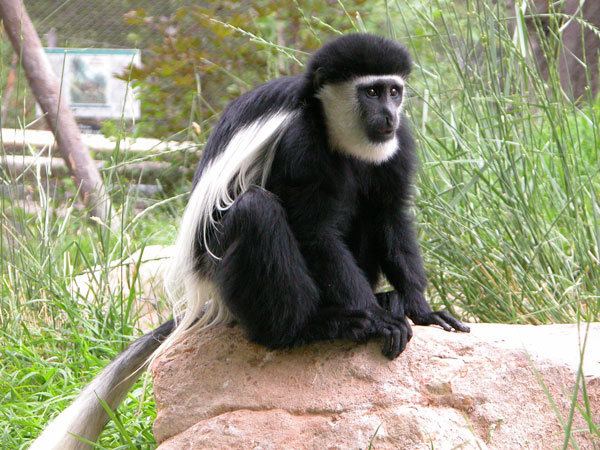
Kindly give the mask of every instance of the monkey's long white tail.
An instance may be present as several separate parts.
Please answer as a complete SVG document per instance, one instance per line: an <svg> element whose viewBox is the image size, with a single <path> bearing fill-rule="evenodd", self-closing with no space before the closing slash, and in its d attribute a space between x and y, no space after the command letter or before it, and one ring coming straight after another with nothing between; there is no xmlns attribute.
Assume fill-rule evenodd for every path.
<svg viewBox="0 0 600 450"><path fill-rule="evenodd" d="M207 166L201 175L192 193L182 219L173 257L165 277L165 290L173 309L174 317L180 318L176 329L160 348L157 354L165 350L186 332L195 331L229 320L229 312L219 300L216 290L210 281L203 278L198 272L196 266L195 243L197 239L203 239L207 252L211 254L206 239L211 227L215 226L213 215L214 211L225 211L232 205L236 198L253 185L264 185L269 172L277 142L289 122L294 116L294 111L279 111L247 125L234 134L225 147Z"/></svg>
<svg viewBox="0 0 600 450"><path fill-rule="evenodd" d="M163 339L174 329L174 321L170 320L153 331L148 333L135 341L105 368L80 394L73 403L51 422L31 445L30 450L80 450L92 448L85 440L95 442L109 418L100 401L105 401L112 410L116 409L124 397L139 377L146 366L148 359L156 350Z"/></svg>

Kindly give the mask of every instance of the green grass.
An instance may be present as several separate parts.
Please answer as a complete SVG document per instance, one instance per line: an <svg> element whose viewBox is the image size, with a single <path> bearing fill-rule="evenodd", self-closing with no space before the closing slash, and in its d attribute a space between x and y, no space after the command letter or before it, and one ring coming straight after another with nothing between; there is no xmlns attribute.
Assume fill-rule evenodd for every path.
<svg viewBox="0 0 600 450"><path fill-rule="evenodd" d="M566 98L556 77L545 80L539 74L527 50L526 40L522 44L506 27L507 18L486 2L474 2L464 10L443 2L434 2L430 10L413 11L423 27L426 43L437 50L435 60L428 61L429 54L418 51L424 40L414 36L407 39L417 62L411 112L418 138L422 164L419 183L418 212L434 298L445 303L455 302L468 316L478 320L517 323L571 322L580 314L586 319L598 318L599 303L600 218L597 199L600 192L599 135L600 105L583 101L577 106ZM443 14L434 14L440 4L446 5Z"/></svg>
<svg viewBox="0 0 600 450"><path fill-rule="evenodd" d="M433 303L450 307L468 320L516 323L548 323L597 321L600 310L600 173L600 103L587 98L576 104L563 95L554 65L546 81L530 59L524 17L516 16L517 33L509 30L515 11L501 11L489 1L470 1L458 6L452 1L387 1L387 13L355 21L371 31L388 30L407 45L415 57L409 112L418 143L421 168L419 176L416 214L431 286L428 294ZM145 213L132 224L115 232L87 221L83 212L72 210L66 218L50 212L68 202L53 199L48 179L32 176L32 197L42 206L40 215L25 213L11 196L0 197L0 447L23 448L56 415L99 370L138 334L132 304L137 294L135 290L125 297L109 285L105 270L96 297L83 302L68 292L73 276L93 267L103 267L148 245L171 243L185 202L179 197ZM155 414L151 390L139 382L118 412L123 428L111 423L101 437L100 448L153 448L151 425ZM107 173L124 225L134 217L126 181ZM600 436L589 412L589 400L584 394L582 407L573 396L573 411L583 411L590 433ZM566 443L578 441L571 431L572 415L563 419ZM550 32L545 43L548 52L561 46L559 38ZM572 392L585 387L585 380L579 376ZM2 185L15 181L0 172ZM180 193L188 188L187 180L175 189ZM379 20L385 28L373 25Z"/></svg>
<svg viewBox="0 0 600 450"><path fill-rule="evenodd" d="M119 260L148 245L169 243L174 239L177 220L168 208L159 208L127 231L114 233L89 222L80 214L72 216L66 224L59 218L51 218L48 226L43 213L40 218L12 212L10 200L4 199L0 205L3 219L2 275L0 321L0 430L3 448L18 448L37 435L49 418L68 405L83 384L92 378L141 331L136 328L134 300L140 293L134 289L124 293L108 279L108 262ZM120 412L136 448L147 448L152 444L151 424L155 415L151 393L139 383L129 396ZM72 295L69 289L73 276L99 266L99 281L94 292L85 299ZM100 443L107 448L114 448L127 440L111 424ZM180 212L184 205L180 202L176 208ZM16 227L27 232L16 234Z"/></svg>

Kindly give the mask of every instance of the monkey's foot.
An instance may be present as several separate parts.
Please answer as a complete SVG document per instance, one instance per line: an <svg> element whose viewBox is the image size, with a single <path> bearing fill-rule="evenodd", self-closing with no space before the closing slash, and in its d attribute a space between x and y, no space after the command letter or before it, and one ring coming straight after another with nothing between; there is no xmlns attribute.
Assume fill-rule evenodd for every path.
<svg viewBox="0 0 600 450"><path fill-rule="evenodd" d="M390 359L394 359L400 355L405 349L413 334L411 326L404 316L400 317L391 317L389 312L380 307L369 310L369 317L373 331L373 336L383 337L382 351L383 355Z"/></svg>

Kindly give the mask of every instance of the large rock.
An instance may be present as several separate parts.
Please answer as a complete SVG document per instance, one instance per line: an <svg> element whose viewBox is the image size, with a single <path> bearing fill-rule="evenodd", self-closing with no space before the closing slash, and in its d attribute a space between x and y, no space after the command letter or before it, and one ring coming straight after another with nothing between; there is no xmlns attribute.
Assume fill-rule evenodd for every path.
<svg viewBox="0 0 600 450"><path fill-rule="evenodd" d="M415 327L415 334L406 351L393 361L386 360L380 353L377 341L360 346L347 342L322 343L287 351L270 351L248 342L238 328L221 327L186 339L157 360L153 366L154 384L158 413L154 428L160 450L219 448L302 449L373 448L377 449L530 448L557 448L563 446L564 433L561 421L567 422L579 364L579 342L586 330L575 325L532 326L475 324L470 334L448 333L433 327ZM583 373L595 423L600 423L600 324L593 324L588 335ZM577 408L572 429L579 448L593 448L600 443L591 436Z"/></svg>

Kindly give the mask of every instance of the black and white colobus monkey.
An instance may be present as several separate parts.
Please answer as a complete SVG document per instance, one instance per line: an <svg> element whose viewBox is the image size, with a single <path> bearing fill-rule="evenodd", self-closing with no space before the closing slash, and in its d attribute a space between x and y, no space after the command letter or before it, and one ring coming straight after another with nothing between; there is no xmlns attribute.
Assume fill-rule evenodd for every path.
<svg viewBox="0 0 600 450"><path fill-rule="evenodd" d="M250 339L271 348L282 348L324 339L350 339L358 341L381 337L383 354L392 360L402 352L413 334L406 317L420 325L437 324L444 329L468 332L468 328L445 311L433 312L424 297L426 279L410 213L411 183L415 162L413 143L406 119L402 113L406 79L412 66L406 49L394 41L368 34L354 34L341 37L322 47L311 59L305 74L273 80L236 99L226 109L208 141L196 173L191 198L183 216L174 259L165 283L171 298L175 299L176 317L182 317L163 348L185 332L234 319L245 329ZM101 397L114 408L136 378L132 376L174 327L171 321L137 341L106 368L67 410L48 427L33 448L79 448L80 443L68 433L96 439L107 418L97 398ZM375 294L373 290L382 272L396 289L390 293Z"/></svg>

